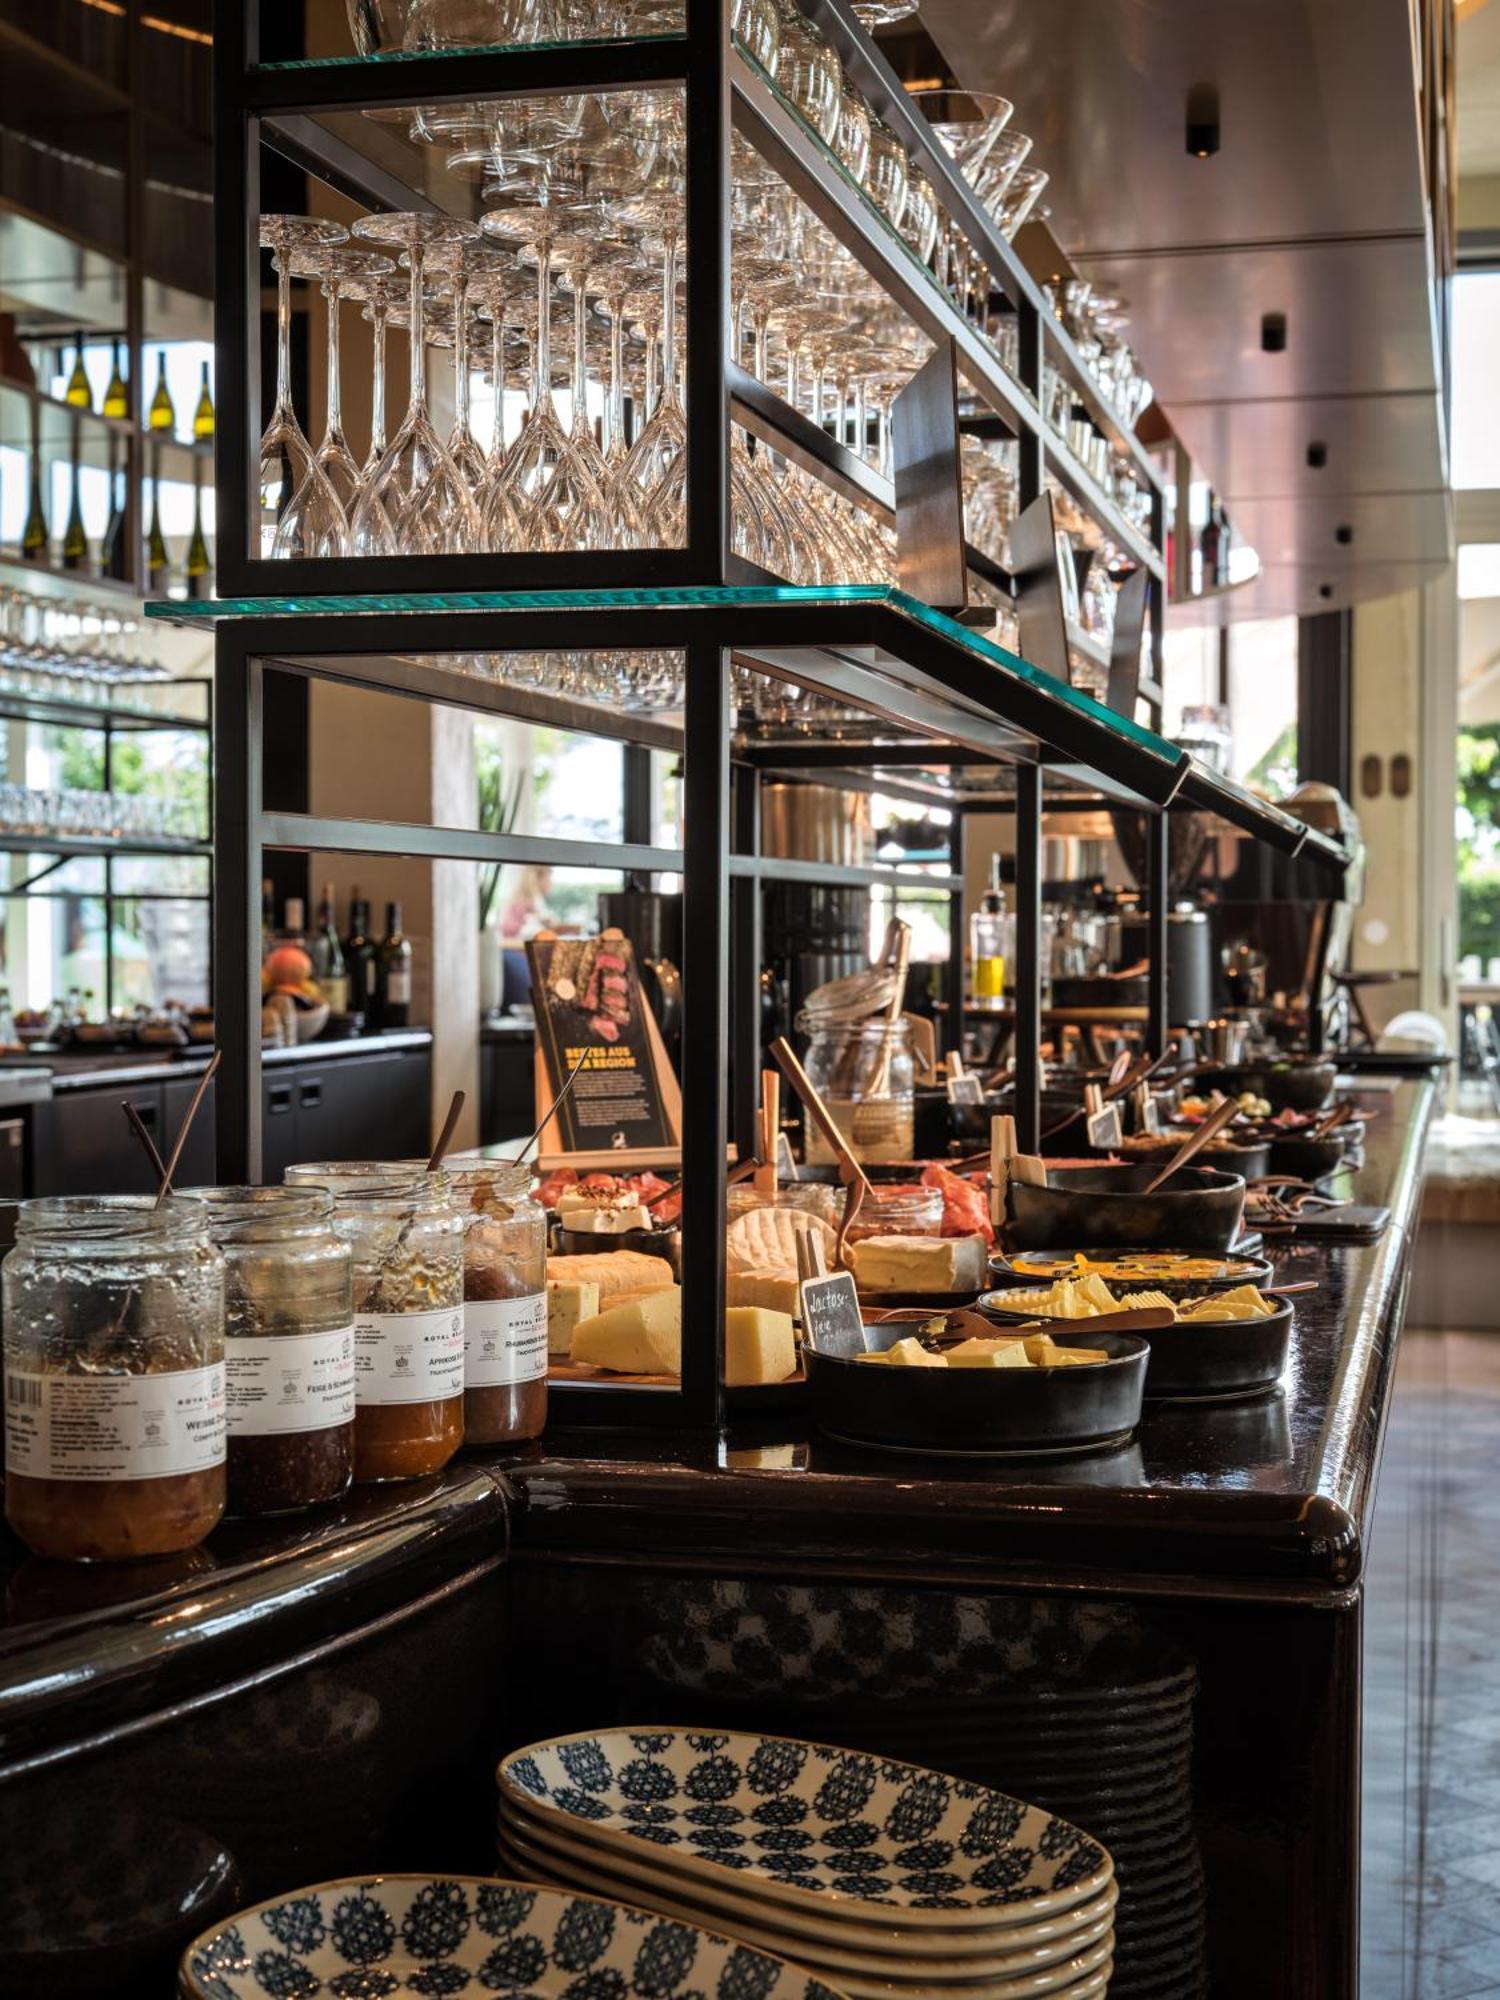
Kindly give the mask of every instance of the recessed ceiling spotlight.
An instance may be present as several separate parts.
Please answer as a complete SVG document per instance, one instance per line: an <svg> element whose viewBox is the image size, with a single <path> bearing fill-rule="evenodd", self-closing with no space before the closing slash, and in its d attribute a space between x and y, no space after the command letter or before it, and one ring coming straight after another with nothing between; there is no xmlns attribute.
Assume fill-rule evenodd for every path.
<svg viewBox="0 0 1500 2000"><path fill-rule="evenodd" d="M1261 326L1261 347L1265 353L1280 353L1285 351L1287 343L1287 325L1285 313L1270 312L1263 315Z"/></svg>
<svg viewBox="0 0 1500 2000"><path fill-rule="evenodd" d="M1346 546L1352 543L1354 532L1351 524L1341 523L1335 528L1335 540L1339 545Z"/></svg>
<svg viewBox="0 0 1500 2000"><path fill-rule="evenodd" d="M1334 587L1332 583L1324 582L1318 586L1318 594L1319 598L1326 601L1332 598L1334 594Z"/></svg>
<svg viewBox="0 0 1500 2000"><path fill-rule="evenodd" d="M1191 87L1187 96L1185 147L1191 158L1206 159L1217 154L1221 144L1219 99L1216 85L1209 83L1200 83Z"/></svg>
<svg viewBox="0 0 1500 2000"><path fill-rule="evenodd" d="M1328 456L1328 448L1325 442L1315 439L1308 444L1306 455L1307 466L1312 469L1322 469L1326 467Z"/></svg>

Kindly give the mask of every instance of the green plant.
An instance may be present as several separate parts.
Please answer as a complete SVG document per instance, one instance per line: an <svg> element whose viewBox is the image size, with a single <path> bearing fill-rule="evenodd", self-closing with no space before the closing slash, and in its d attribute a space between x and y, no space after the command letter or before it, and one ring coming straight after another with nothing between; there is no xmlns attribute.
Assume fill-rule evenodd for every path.
<svg viewBox="0 0 1500 2000"><path fill-rule="evenodd" d="M525 784L525 773L517 770L513 783L507 787L499 745L494 739L476 732L475 746L479 829L505 835L513 831L519 816ZM481 930L487 927L501 878L503 863L482 864L479 875L479 926Z"/></svg>
<svg viewBox="0 0 1500 2000"><path fill-rule="evenodd" d="M1457 797L1456 820L1459 898L1459 957L1478 957L1483 964L1500 955L1500 723L1460 728L1457 745Z"/></svg>

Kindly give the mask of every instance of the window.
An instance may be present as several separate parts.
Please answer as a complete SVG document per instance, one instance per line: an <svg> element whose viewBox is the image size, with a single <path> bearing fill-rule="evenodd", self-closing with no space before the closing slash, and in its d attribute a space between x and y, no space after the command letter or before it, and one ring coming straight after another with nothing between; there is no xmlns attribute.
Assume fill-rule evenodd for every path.
<svg viewBox="0 0 1500 2000"><path fill-rule="evenodd" d="M1500 488L1500 401L1495 392L1500 372L1500 273L1479 272L1459 275L1453 282L1453 387L1452 464L1454 488Z"/></svg>

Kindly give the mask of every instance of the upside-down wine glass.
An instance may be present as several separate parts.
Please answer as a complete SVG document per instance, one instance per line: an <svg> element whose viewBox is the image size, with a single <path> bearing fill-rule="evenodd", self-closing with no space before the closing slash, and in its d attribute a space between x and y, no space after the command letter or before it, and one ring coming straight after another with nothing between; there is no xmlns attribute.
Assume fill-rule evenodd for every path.
<svg viewBox="0 0 1500 2000"><path fill-rule="evenodd" d="M260 444L259 505L261 555L329 556L343 553L345 522L337 497L313 463L313 452L296 416L290 389L291 268L294 255L317 245L330 246L345 241L348 233L341 224L310 216L275 214L260 217L259 244L272 252L277 279L277 380L275 404ZM311 477L312 482L300 515L296 544L277 548L277 529L299 489Z"/></svg>
<svg viewBox="0 0 1500 2000"><path fill-rule="evenodd" d="M424 321L425 300L424 257L428 246L473 237L473 225L454 217L426 211L375 214L357 220L353 229L364 239L402 250L409 272L409 405L401 425L361 493L351 525L351 540L356 554L377 555L471 551L479 547L479 524L468 489L431 423L426 400Z"/></svg>
<svg viewBox="0 0 1500 2000"><path fill-rule="evenodd" d="M320 280L327 307L325 431L313 458L331 486L347 520L351 517L360 487L361 471L344 434L341 401L340 307L354 285L376 283L395 274L389 260L374 253L339 247L299 255L293 266L293 275Z"/></svg>

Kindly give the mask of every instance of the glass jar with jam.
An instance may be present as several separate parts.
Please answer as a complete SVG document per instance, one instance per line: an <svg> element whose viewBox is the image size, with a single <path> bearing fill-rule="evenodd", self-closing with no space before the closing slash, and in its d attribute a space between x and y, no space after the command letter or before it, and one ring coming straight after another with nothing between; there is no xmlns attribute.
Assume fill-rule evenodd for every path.
<svg viewBox="0 0 1500 2000"><path fill-rule="evenodd" d="M335 1227L352 1252L356 1402L354 1479L359 1484L430 1476L445 1466L464 1441L464 1224L451 1205L444 1175L391 1163L326 1163L290 1168L286 1176L289 1186L323 1185L333 1194Z"/></svg>
<svg viewBox="0 0 1500 2000"><path fill-rule="evenodd" d="M201 1189L198 1196L208 1208L210 1232L226 1258L226 1387L228 1508L233 1517L289 1512L338 1498L351 1483L354 1461L355 1385L351 1250L333 1227L333 1197L324 1187L248 1187Z"/></svg>
<svg viewBox="0 0 1500 2000"><path fill-rule="evenodd" d="M7 1521L19 1537L39 1556L74 1561L127 1560L191 1549L211 1531L225 1509L225 1262L209 1235L204 1204L180 1197L78 1196L24 1202L19 1209L16 1244L3 1267Z"/></svg>
<svg viewBox="0 0 1500 2000"><path fill-rule="evenodd" d="M534 1438L544 1430L547 1408L548 1323L546 1284L546 1215L533 1195L531 1169L510 1161L449 1161L444 1168L454 1206L464 1225L465 1363L465 1437L468 1444L501 1445Z"/></svg>

